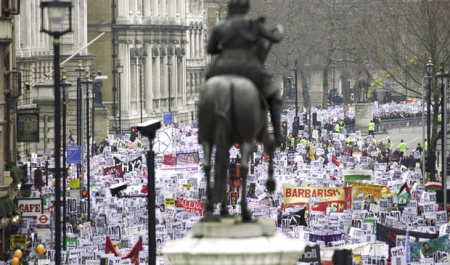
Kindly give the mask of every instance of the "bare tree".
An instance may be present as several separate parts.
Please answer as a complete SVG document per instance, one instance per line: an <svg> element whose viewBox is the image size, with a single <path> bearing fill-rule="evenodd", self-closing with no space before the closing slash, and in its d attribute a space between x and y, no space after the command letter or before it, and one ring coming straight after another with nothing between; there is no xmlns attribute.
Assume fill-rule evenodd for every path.
<svg viewBox="0 0 450 265"><path fill-rule="evenodd" d="M443 63L448 70L449 61L450 27L448 27L450 20L450 1L419 0L413 1L397 1L379 0L381 13L372 15L371 30L373 34L372 43L376 45L376 49L371 50L371 57L377 68L386 74L374 81L374 85L382 87L387 83L399 86L395 91L403 95L420 95L428 89L421 89L425 81L425 67L429 57L435 65ZM440 87L434 82L431 92L432 115L432 134L428 149L436 151L436 142L441 136L441 132L438 127L437 118L443 98ZM433 78L440 68L434 67ZM427 99L427 92L423 95ZM391 82L384 82L391 79Z"/></svg>

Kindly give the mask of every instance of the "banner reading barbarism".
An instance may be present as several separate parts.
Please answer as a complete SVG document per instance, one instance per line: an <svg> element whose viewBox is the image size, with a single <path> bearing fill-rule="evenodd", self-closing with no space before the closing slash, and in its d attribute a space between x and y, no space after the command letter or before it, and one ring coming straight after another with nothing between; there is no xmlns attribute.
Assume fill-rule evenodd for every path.
<svg viewBox="0 0 450 265"><path fill-rule="evenodd" d="M362 193L365 200L369 194L373 194L374 200L378 202L381 197L381 190L382 190L384 186L378 185L359 183L353 183L351 184L352 190L352 199Z"/></svg>
<svg viewBox="0 0 450 265"><path fill-rule="evenodd" d="M320 205L327 207L332 207L336 208L339 213L346 209L350 208L351 198L351 187L309 187L287 186L283 186L283 194L284 204L287 206L297 204L308 204L309 198L320 198Z"/></svg>

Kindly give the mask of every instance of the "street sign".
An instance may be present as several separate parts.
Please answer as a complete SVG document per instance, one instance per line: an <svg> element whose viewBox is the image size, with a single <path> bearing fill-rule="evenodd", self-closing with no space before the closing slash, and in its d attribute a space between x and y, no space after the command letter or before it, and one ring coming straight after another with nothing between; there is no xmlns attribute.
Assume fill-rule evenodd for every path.
<svg viewBox="0 0 450 265"><path fill-rule="evenodd" d="M168 112L164 113L164 124L172 124L173 122L172 112Z"/></svg>
<svg viewBox="0 0 450 265"><path fill-rule="evenodd" d="M50 225L50 215L48 214L41 214L41 215L37 217L37 225L40 226L46 226Z"/></svg>
<svg viewBox="0 0 450 265"><path fill-rule="evenodd" d="M67 153L67 163L70 164L81 164L82 158L82 151L81 146L69 145L68 144L66 149Z"/></svg>

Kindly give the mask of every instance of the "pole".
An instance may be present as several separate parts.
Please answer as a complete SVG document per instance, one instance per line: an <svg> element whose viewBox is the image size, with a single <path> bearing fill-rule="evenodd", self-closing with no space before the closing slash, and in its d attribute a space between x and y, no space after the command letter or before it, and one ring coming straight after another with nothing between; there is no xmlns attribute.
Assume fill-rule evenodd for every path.
<svg viewBox="0 0 450 265"><path fill-rule="evenodd" d="M94 82L90 79L89 74L89 73L90 72L86 71L86 79L83 81L86 85L86 138L86 167L87 189L87 218L90 222L90 152L89 147L90 149L89 140L89 88L89 84Z"/></svg>
<svg viewBox="0 0 450 265"><path fill-rule="evenodd" d="M422 161L422 178L425 179L425 157L425 124L423 107L424 103L424 87L423 80L425 79L422 79L422 87L421 85L422 91L421 96L422 112L421 117L422 115L422 146L423 150Z"/></svg>
<svg viewBox="0 0 450 265"><path fill-rule="evenodd" d="M113 86L113 109L114 125L116 137L119 133L118 129L117 110L116 100L117 94L116 96L117 91L116 76L117 72L116 57L117 57L116 52L117 47L116 43L117 39L117 31L115 27L116 25L116 11L115 13L116 5L115 0L111 0L111 24L112 48L112 69L113 80L112 78Z"/></svg>
<svg viewBox="0 0 450 265"><path fill-rule="evenodd" d="M65 250L66 232L66 182L67 178L66 161L66 110L67 104L66 91L66 87L68 84L66 80L65 79L65 70L63 70L63 79L62 83L63 91L63 127L62 125L63 131L63 145L62 143L63 149L63 197L63 246Z"/></svg>
<svg viewBox="0 0 450 265"><path fill-rule="evenodd" d="M148 248L149 256L149 260L148 265L156 265L156 241L155 220L156 216L155 215L155 182L154 159L155 155L153 149L153 139L149 139L150 143L151 143L147 155L147 167L149 172L148 177L148 191L147 195L148 207L148 242L149 250Z"/></svg>
<svg viewBox="0 0 450 265"><path fill-rule="evenodd" d="M142 124L143 120L143 113L142 115L143 109L143 99L142 82L142 70L143 64L141 61L139 64L139 80L140 98L140 121Z"/></svg>
<svg viewBox="0 0 450 265"><path fill-rule="evenodd" d="M149 143L147 154L148 183L147 203L148 221L148 265L156 265L156 241L155 218L155 195L154 197L155 189L155 163L154 165L155 154L153 150L153 142L156 136L156 132L161 126L159 120L152 120L145 123L138 124L138 129L144 137L148 137Z"/></svg>
<svg viewBox="0 0 450 265"><path fill-rule="evenodd" d="M427 144L428 148L427 153L428 151L427 157L428 157L427 161L428 165L428 172L430 177L430 181L433 182L435 181L434 171L435 165L434 166L435 161L433 159L433 151L431 148L431 83L432 79L430 74L428 77L428 93L427 102Z"/></svg>
<svg viewBox="0 0 450 265"><path fill-rule="evenodd" d="M444 79L448 77L448 73L445 73L443 63L441 63L440 68L440 72L435 76L441 79L441 93L442 97L441 102L441 110L442 114L441 127L441 132L442 152L441 156L442 160L441 162L442 170L441 169L442 176L442 180L443 202L443 210L447 212L447 185L446 181L447 173L447 158L446 160L447 154L447 110L446 105L447 93L445 85Z"/></svg>
<svg viewBox="0 0 450 265"><path fill-rule="evenodd" d="M80 59L78 67L74 70L78 72L77 81L77 91L76 89L77 96L76 98L77 102L77 110L76 114L77 122L77 146L82 146L82 93L82 82L81 75L83 71L84 73L84 69L82 66L82 62ZM80 174L82 171L82 162L78 164L77 165L77 174ZM80 208L82 205L80 200L80 202ZM80 193L80 198L82 197Z"/></svg>
<svg viewBox="0 0 450 265"><path fill-rule="evenodd" d="M117 115L116 97L117 90L116 85L116 81L115 79L116 71L114 67L113 72L113 89L112 87L113 95L113 108L112 106L113 111L114 123L115 134L117 135L118 133L118 125L117 118L116 113Z"/></svg>
<svg viewBox="0 0 450 265"><path fill-rule="evenodd" d="M118 124L119 129L119 133L122 134L122 130L121 115L121 73L119 72L118 74L119 78L118 83L118 98L119 110L118 108L119 116L119 126Z"/></svg>
<svg viewBox="0 0 450 265"><path fill-rule="evenodd" d="M446 213L447 211L447 106L446 108L447 100L447 89L444 82L444 77L442 77L442 88L443 92L442 107L442 169L443 174L442 177L443 199L443 209ZM445 73L445 77L449 77L447 73Z"/></svg>
<svg viewBox="0 0 450 265"><path fill-rule="evenodd" d="M171 88L170 84L171 76L171 64L169 56L168 58L168 64L167 62L168 68L168 110L170 114L171 112Z"/></svg>
<svg viewBox="0 0 450 265"><path fill-rule="evenodd" d="M299 62L295 61L295 65L294 69L295 73L295 117L298 117L298 68L297 70L298 63Z"/></svg>
<svg viewBox="0 0 450 265"><path fill-rule="evenodd" d="M61 264L61 195L61 150L61 103L60 82L60 66L59 62L60 58L60 35L56 32L53 39L54 57L54 94L55 104L54 108L55 116L54 126L55 138L54 150L55 154L55 199L54 203L55 211L55 264Z"/></svg>
<svg viewBox="0 0 450 265"><path fill-rule="evenodd" d="M91 120L92 134L91 132L92 142L91 153L93 156L96 155L95 144L95 123L95 95L96 93L94 92L95 78L96 77L92 76L93 84L94 84L92 90L92 107Z"/></svg>

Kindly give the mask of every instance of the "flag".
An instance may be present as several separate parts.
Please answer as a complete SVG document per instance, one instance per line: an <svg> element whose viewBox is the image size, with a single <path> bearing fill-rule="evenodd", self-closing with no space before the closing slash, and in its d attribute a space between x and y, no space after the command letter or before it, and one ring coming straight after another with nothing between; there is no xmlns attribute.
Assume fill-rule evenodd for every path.
<svg viewBox="0 0 450 265"><path fill-rule="evenodd" d="M406 182L401 186L401 187L397 195L397 196L401 194L405 189L407 193L410 194L410 190Z"/></svg>
<svg viewBox="0 0 450 265"><path fill-rule="evenodd" d="M410 258L410 242L409 235L409 231L407 228L406 235L405 252L406 263L408 264L411 263Z"/></svg>
<svg viewBox="0 0 450 265"><path fill-rule="evenodd" d="M143 187L140 192L144 194L147 194L148 192L148 185L147 185Z"/></svg>
<svg viewBox="0 0 450 265"><path fill-rule="evenodd" d="M139 239L132 249L126 256L122 257L122 259L125 259L130 258L132 263L136 265L139 265L139 250L140 252L143 248L142 237L139 237Z"/></svg>
<svg viewBox="0 0 450 265"><path fill-rule="evenodd" d="M315 160L314 151L313 147L311 145L309 149L310 161L314 161Z"/></svg>
<svg viewBox="0 0 450 265"><path fill-rule="evenodd" d="M114 256L119 257L120 255L116 250L109 236L106 236L105 253L106 254L114 254Z"/></svg>
<svg viewBox="0 0 450 265"><path fill-rule="evenodd" d="M143 169L142 176L144 179L148 179L147 173L145 169Z"/></svg>
<svg viewBox="0 0 450 265"><path fill-rule="evenodd" d="M164 155L163 164L165 165L174 166L176 161L176 158L174 156L168 155Z"/></svg>
<svg viewBox="0 0 450 265"><path fill-rule="evenodd" d="M263 156L264 162L267 162L269 158L268 154L264 152L263 151Z"/></svg>
<svg viewBox="0 0 450 265"><path fill-rule="evenodd" d="M334 155L332 157L332 161L338 168L340 165L340 163Z"/></svg>
<svg viewBox="0 0 450 265"><path fill-rule="evenodd" d="M115 177L122 178L123 176L122 168L122 164L117 164L117 165L104 168L103 169L103 176L110 175L114 175Z"/></svg>

